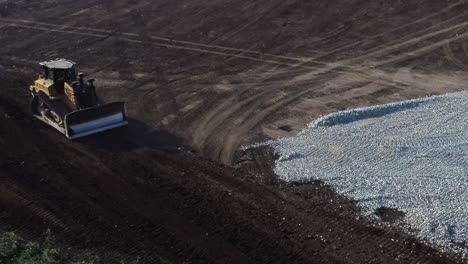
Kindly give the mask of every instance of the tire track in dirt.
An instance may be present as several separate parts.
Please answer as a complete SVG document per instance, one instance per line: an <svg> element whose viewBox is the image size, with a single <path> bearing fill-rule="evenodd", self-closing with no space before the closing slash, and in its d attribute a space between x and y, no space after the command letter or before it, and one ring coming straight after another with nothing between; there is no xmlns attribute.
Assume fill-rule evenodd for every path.
<svg viewBox="0 0 468 264"><path fill-rule="evenodd" d="M384 44L377 44L377 45L370 48L371 49L366 50L366 54L377 51L379 51L383 48L386 48L392 45L417 38L419 34L419 36L424 36L427 34L429 34L435 30L439 28L445 29L444 25L448 24L449 25L453 22L455 22L460 19L460 20L465 21L466 13L463 13L463 14L453 17L450 18L441 22L430 26L418 31L410 33L404 36L394 40L387 42ZM373 42L365 42L362 44L369 45Z"/></svg>
<svg viewBox="0 0 468 264"><path fill-rule="evenodd" d="M461 60L457 58L453 52L452 48L451 47L449 42L448 44L447 44L443 46L443 50L445 54L447 59L462 70L468 70L468 66L464 64Z"/></svg>
<svg viewBox="0 0 468 264"><path fill-rule="evenodd" d="M408 40L380 49L352 58L341 61L344 64L353 62L360 61L371 58L374 59L378 56L386 55L392 52L396 52L403 49L409 46L417 45L422 41L447 33L451 33L451 31L462 28L468 25L468 21L465 21L430 33L420 36L414 37ZM446 44L460 39L466 37L466 33L458 36L442 40L440 40L417 49L426 50L433 50L433 47L440 47ZM373 64L374 67L380 66L380 64ZM403 60L403 56L401 59Z"/></svg>
<svg viewBox="0 0 468 264"><path fill-rule="evenodd" d="M462 34L458 34L454 37L439 41L423 47L417 49L409 52L405 52L400 55L387 60L377 62L373 66L378 67L389 64L396 63L423 55L436 49L443 47L443 46L453 42L467 38L468 38L468 32L466 32Z"/></svg>
<svg viewBox="0 0 468 264"><path fill-rule="evenodd" d="M338 48L328 52L321 55L312 59L317 60L326 56L333 55L333 54L362 44L371 40L377 39L386 35L411 26L427 20L438 16L452 10L454 8L466 3L465 2L464 0L461 0L439 11L424 17L416 20L410 23L405 24L399 27L394 28L388 31L383 32L363 39Z"/></svg>
<svg viewBox="0 0 468 264"><path fill-rule="evenodd" d="M191 51L210 54L223 56L230 57L234 57L253 61L273 64L294 67L299 67L312 69L316 69L319 67L311 66L304 66L306 65L298 66L297 62L295 65L289 62L278 61L271 59L263 59L239 54L222 52L223 51L215 51L197 48L194 48L177 45L160 43L156 42L150 42L142 40L137 39L133 39L125 37L119 37L119 40L123 40L129 42L143 44L150 44L162 47ZM101 38L102 40L106 39L111 36L105 34L101 34L85 32L71 31L57 29L53 29L35 26L23 25L15 23L10 23L9 26L28 29L45 31L49 32L71 34L75 34L84 36Z"/></svg>
<svg viewBox="0 0 468 264"><path fill-rule="evenodd" d="M240 32L241 32L252 25L256 23L268 14L276 9L280 9L283 5L287 4L287 1L273 1L269 0L271 1L267 1L266 0L267 4L263 3L261 6L262 13L258 15L253 19L250 21L248 21L235 29L226 34L224 34L223 39L229 39L233 36L234 36Z"/></svg>
<svg viewBox="0 0 468 264"><path fill-rule="evenodd" d="M365 56L361 56L347 60L342 61L337 63L340 67L341 65L339 64L344 64L348 62L352 62L356 60L360 60L365 59L371 56L375 56L381 53L386 52L392 51L392 50L400 48L406 45L409 45L417 43L421 40L423 39L432 37L438 34L444 33L450 30L466 25L466 23L461 23L463 24L458 24L456 25L443 30L442 31L432 32L423 36L414 38L402 43L397 44L399 45L387 47L385 50L377 50L370 54L366 54ZM347 66L350 68L354 68L355 67Z"/></svg>
<svg viewBox="0 0 468 264"><path fill-rule="evenodd" d="M147 36L152 39L156 40L172 43L192 45L192 46L205 48L216 49L227 51L231 51L268 57L282 59L297 61L305 61L307 62L311 60L310 58L284 56L260 52L245 49L228 47L218 45L206 44L194 42L161 37L155 36ZM105 34L109 34L113 36L142 37L140 34L135 33L123 32L101 29L92 28L77 26L60 25L48 23L38 21L19 19L12 19L0 18L0 22L1 21L8 23L12 23L16 25L15 23L23 23L31 25L40 25L53 27L58 28L62 30L70 29L76 31L74 32L83 31L92 32ZM7 23L3 26L9 26Z"/></svg>
<svg viewBox="0 0 468 264"><path fill-rule="evenodd" d="M12 184L3 179L3 183L0 186L0 197L3 197L2 200L10 200L21 204L27 208L35 215L45 221L49 222L53 226L61 228L63 230L67 230L68 226L64 223L57 217L51 212L35 205L35 204L28 200L24 198L21 194L21 189L16 187Z"/></svg>
<svg viewBox="0 0 468 264"><path fill-rule="evenodd" d="M259 75L254 83L243 82L244 89L240 90L226 100L221 104L212 109L206 114L204 116L200 122L197 122L197 126L195 129L193 140L195 145L204 148L207 138L214 137L212 134L218 128L231 116L236 114L240 111L246 112L246 107L263 96L273 93L279 86L282 82L280 81L270 84L270 82L264 82L271 77L276 77L279 75L285 74L287 78L291 77L294 73L286 70L276 70L276 66L271 69L262 75ZM259 84L261 84L262 90L249 97L246 99L240 101L239 98ZM210 132L206 133L208 127L212 128ZM253 107L249 107L249 109L254 109Z"/></svg>
<svg viewBox="0 0 468 264"><path fill-rule="evenodd" d="M302 81L310 81L320 74L332 71L344 65L350 64L354 62L397 50L403 47L419 43L420 40L427 39L450 31L464 26L468 24L468 22L464 22L444 29L411 39L395 45L357 57L341 61L337 63L327 63L328 67L323 68L311 73L307 73L299 76L290 81L285 83L285 86L295 84L298 78ZM160 45L170 47L183 49L200 52L205 52L218 55L227 56L233 56L250 59L262 62L266 62L281 65L299 67L304 67L304 62L299 62L295 64L286 63L270 60L264 60L242 55L213 51L209 51L178 46L157 43L154 45ZM35 26L28 26L16 24L12 24L12 26L26 27L27 28L42 30L48 30L54 32L72 33L77 34L95 37L105 38L108 35L82 32L71 32L58 29L42 28ZM268 107L266 111L273 111L284 105L281 102L291 103L295 99L284 98L274 107ZM260 93L255 96L250 98L244 105L260 98L271 91L265 91L264 93ZM124 38L124 40L137 43L144 43L144 41ZM232 109L223 116L227 116L231 115L239 109ZM234 96L229 101L235 102L235 100L242 92ZM235 145L231 139L226 142L230 145ZM206 126L203 133L208 137L211 133L206 133ZM264 116L269 115L263 111L259 116ZM249 128L256 122L248 122ZM216 120L215 129L220 122ZM226 159L232 155L223 155ZM367 70L366 68L361 68L361 72ZM442 43L448 43L452 40L447 40ZM306 92L300 92L301 97ZM357 67L351 67L356 71ZM312 69L316 69L318 67L311 67ZM133 33L124 33L128 35ZM295 96L296 100L299 96ZM222 118L219 120L227 120ZM196 140L202 142L204 140ZM231 150L232 152L232 148L227 148ZM84 27L79 30L85 29Z"/></svg>
<svg viewBox="0 0 468 264"><path fill-rule="evenodd" d="M296 57L282 56L254 51L243 49L220 46L216 45L202 44L194 42L187 41L183 41L167 38L152 36L150 36L151 39L165 41L172 43L176 43L192 45L202 47L219 49L233 51L270 57L284 59L307 62L312 61L316 61L316 59ZM88 32L95 32L111 34L134 37L140 37L140 35L135 33L121 32L109 30L91 28L75 26L63 25L59 25L55 24L36 21L20 19L13 19L1 18L0 21L15 23L19 22L24 23L36 25L42 25L55 27L59 27L63 30L68 29L84 30L88 31L85 35L91 36L104 37L105 36L93 35ZM363 40L358 42L361 43L383 36L388 33L402 29L414 24L419 23L433 17L449 11L455 7L460 5L464 3L464 1L459 1L442 10L438 12L417 20L413 22L391 30L386 32L375 35ZM215 53L215 54L224 55L224 54ZM318 61L316 63L324 63ZM247 59L247 55L246 57L241 57Z"/></svg>
<svg viewBox="0 0 468 264"><path fill-rule="evenodd" d="M257 98L249 98L252 101L257 99L258 103L252 106L247 109L243 108L241 113L236 113L235 115L238 121L234 125L230 122L229 128L224 128L224 131L230 131L224 138L219 140L218 143L223 141L223 145L215 151L210 150L210 153L215 153L217 158L228 165L233 163L234 154L249 131L258 125L263 119L287 105L296 101L305 95L311 92L310 88L303 91L285 96L279 100L260 100ZM363 78L371 82L379 82L383 81L385 85L390 81L394 82L394 84L411 85L417 84L414 82L410 83L403 81L398 81L392 80L391 75L382 74L378 78L370 74L367 76L363 75ZM298 80L294 80L298 77L285 84L290 86L299 84ZM304 82L309 82L319 76L316 72L316 76L305 78ZM253 115L250 114L256 109L264 109ZM223 135L225 133L220 133L219 129L213 129L219 136L219 134ZM348 91L347 87L342 87L343 91ZM225 118L222 116L221 120L229 120L229 118ZM223 121L219 120L216 124L222 124ZM326 69L319 74L326 74ZM268 101L273 101L273 103L268 106ZM227 113L232 115L233 114L226 111L223 114ZM264 94L260 92L259 96L263 96ZM209 145L214 145L221 146L217 144L206 144ZM261 107L263 104L264 108Z"/></svg>
<svg viewBox="0 0 468 264"><path fill-rule="evenodd" d="M294 67L304 67L314 69L318 67L305 65L305 63L315 63L319 65L328 65L329 63L310 58L282 56L242 49L226 47L215 45L202 44L194 42L174 40L172 39L153 36L150 36L151 39L165 41L171 43L176 43L196 46L199 47L218 49L226 51L232 51L256 55L263 57L268 57L296 61L300 64L293 64L290 62L277 61L270 59L264 59L238 54L234 54L226 52L209 50L202 50L197 48L193 48L169 44L153 43L156 45L207 53L211 53L216 55L229 56L258 61ZM29 29L46 30L50 28L39 28L33 25L41 25L52 27L56 27L56 29L49 29L53 32L72 33L88 36L99 37L105 37L109 34L116 36L141 37L138 33L118 32L108 30L62 25L25 20L10 19L0 18L0 21L11 23L10 26L23 27L29 26L17 24L19 23L33 24ZM351 59L351 61L347 60L340 61L334 63L341 63L343 67L349 62L366 59L377 54L390 51L394 49L398 49L404 46L416 44L420 41L466 26L468 22L463 22L445 28L441 30L431 32L418 37L414 37L404 42L399 42L402 38L390 43L400 43L396 45L388 46L388 43L375 48L372 52ZM360 44L382 35L378 34L369 38L360 41ZM122 38L132 42L138 42L138 40ZM73 29L76 31L67 31L64 29ZM89 32L106 33L102 34L89 33ZM456 18L451 17L447 22ZM434 26L439 26L444 23L440 23ZM425 32L429 29L425 29L420 32ZM79 32L85 30L86 32ZM143 44L145 41L141 41ZM403 28L407 26L406 24ZM379 47L384 47L383 49Z"/></svg>
<svg viewBox="0 0 468 264"><path fill-rule="evenodd" d="M228 102L233 102L232 107L227 108L224 104L220 105L210 112L204 120L199 125L194 132L196 145L201 146L216 146L220 144L228 144L239 145L233 143L234 138L239 135L229 137L228 141L224 138L219 138L216 142L212 142L209 144L205 144L206 139L219 137L220 134L225 134L234 129L238 124L242 124L255 109L261 109L261 105L266 103L259 99L264 96L272 97L269 95L276 90L282 89L285 87L280 85L270 88L270 83L263 82L268 78L260 78L259 82L264 90L245 100L239 100L238 96L245 91L242 91L229 98ZM220 149L214 151L210 150L211 157L223 160L224 162L231 163L232 154L220 154L220 152L227 152ZM288 102L292 102L311 91L307 90L299 93L296 97L277 100L276 97L270 100L274 102L279 101L281 102L274 105L273 109L277 109L283 105L284 100ZM219 128L231 116L237 116L237 122L231 127ZM318 72L313 72L318 75L325 74L331 71L328 67ZM313 78L301 80L302 82L310 83L313 79ZM277 72L276 73L273 68L273 74L281 74L285 72L285 70ZM245 107L256 100L258 102L247 108ZM301 83L299 80L292 83L288 83L297 85ZM207 133L207 127L211 127L211 132ZM228 153L233 151L230 147ZM277 84L285 84L285 82L281 82ZM261 115L265 116L269 113ZM272 109L270 106L268 109ZM216 132L217 136L214 135ZM305 73L309 74L310 72Z"/></svg>
<svg viewBox="0 0 468 264"><path fill-rule="evenodd" d="M299 99L304 95L312 91L309 90L305 90L294 95L286 96L277 102L261 111L257 114L253 116L246 120L242 120L241 122L236 122L236 124L243 124L239 126L234 126L230 127L230 134L225 138L221 141L225 143L224 144L221 149L214 153L221 152L219 156L221 161L227 164L232 164L233 162L234 155L241 143L250 130L257 126L264 118L289 104L294 102ZM410 83L399 81L395 83L401 83L408 86ZM372 78L368 80L371 81L376 77L368 76ZM387 78L390 76L380 76L383 78ZM251 109L258 109L257 107L253 108Z"/></svg>
<svg viewBox="0 0 468 264"><path fill-rule="evenodd" d="M194 232L204 232L197 227L192 226L173 211L161 208L157 202L151 205L137 203L145 200L144 195L133 189L138 185L134 181L140 181L133 179L124 179L121 175L117 175L112 171L108 171L106 163L98 160L89 164L102 164L95 169L101 175L95 179L76 179L80 183L56 182L49 192L57 186L74 186L67 191L67 199L60 201L72 206L71 211L81 212L81 216L76 216L76 219L68 219L74 215L65 216L59 211L57 216L44 208L48 208L41 199L37 204L23 198L21 194L25 187L18 188L13 185L0 184L0 196L6 193L7 199L12 199L19 202L40 218L49 222L47 225L60 227L60 233L71 235L76 239L86 239L102 233L93 233L97 230L87 228L88 219L87 215L99 215L98 223L102 226L110 226L113 232L126 237L132 242L134 250L140 252L160 264L159 255L153 251L156 244L163 246L165 242L167 247L177 247L188 256L194 256L206 261L207 251L201 245L218 248L217 252L230 252L225 254L226 258L236 259L240 262L246 262L248 258L228 243L211 242L206 242L204 237L195 239L189 235ZM112 252L113 249L121 247L121 240L114 239L109 242L98 246L95 250L99 252ZM115 197L115 203L119 204L120 210L107 210L100 206L111 197ZM99 193L100 198L90 200L88 195L89 191L87 185L90 181ZM122 215L133 215L141 212L141 218L130 227L127 221ZM136 239L133 232L144 230L149 221L152 227L148 228L148 233L141 239ZM169 224L174 221L182 222L180 230L173 231ZM78 157L89 156L92 160L95 156L87 151L76 155L69 155ZM104 174L114 178L114 183L106 183ZM125 195L124 189L134 195ZM64 219L68 220L67 225L61 224ZM34 190L40 193L44 190ZM75 204L73 200L81 202ZM153 253L146 253L152 249ZM96 225L93 221L90 225ZM108 188L106 192L101 192ZM121 193L116 196L115 193ZM159 212L154 214L151 212Z"/></svg>
<svg viewBox="0 0 468 264"><path fill-rule="evenodd" d="M461 46L463 50L463 54L464 56L468 56L468 43L462 43Z"/></svg>
<svg viewBox="0 0 468 264"><path fill-rule="evenodd" d="M214 132L220 138L215 142L211 142L204 145L211 146L222 146L213 151L212 148L207 154L214 158L220 159L227 164L232 164L233 160L233 155L243 140L250 130L257 126L260 121L286 105L294 102L299 99L304 95L311 92L311 91L307 89L292 96L293 95L286 96L278 100L274 98L266 101L258 100L256 104L248 107L248 110L244 107L236 107L223 112L218 117L220 117L214 125L224 125L225 119L230 121L226 127L213 129L213 134L207 134L205 131L205 136L209 138L215 137ZM230 117L225 117L225 115L233 115L235 121L233 126ZM254 115L250 114L256 109L265 109ZM238 109L242 109L241 113L231 112L236 110ZM343 91L350 91L346 87L342 87ZM250 102L259 98L250 98ZM272 101L273 103L268 106L268 102ZM324 96L322 93L319 98ZM372 81L380 81L375 79ZM263 108L265 104L267 108ZM407 83L401 82L406 85Z"/></svg>
<svg viewBox="0 0 468 264"><path fill-rule="evenodd" d="M347 64L390 52L393 50L397 50L405 46L410 46L414 44L418 44L421 40L425 40L433 37L468 25L468 21L466 21L452 26L417 37L412 38L406 41L397 44L373 51L364 55L331 63L323 62L315 60L303 58L280 56L240 49L227 48L219 46L200 44L196 44L209 48L218 48L241 52L242 53L251 53L263 56L268 56L282 58L289 60L297 61L297 63L293 64L280 61L276 61L271 59L262 59L238 54L234 54L225 52L199 49L169 44L153 43L152 44L165 47L207 53L224 56L235 57L256 61L294 67L300 67L312 69L319 69L318 66L314 66L304 65L307 63L314 63L325 66L336 65L331 70L333 70L339 67L347 67L352 68ZM79 27L62 26L46 23L23 20L13 20L0 18L0 21L8 22L10 26L55 32L74 34L95 37L105 38L110 36L103 34L98 34L86 32L72 31L67 31L68 28L73 29L113 34L112 31ZM58 27L59 29L43 28L35 26L22 25L15 22L22 22L32 24L39 24ZM150 37L159 40L170 41L176 43L178 42L192 45L197 43L182 41L171 41L170 39L157 37ZM121 38L122 39L130 42L141 43L146 43L146 41L137 39ZM117 35L137 37L141 36L134 33L122 33L122 32ZM445 43L451 43L448 39Z"/></svg>
<svg viewBox="0 0 468 264"><path fill-rule="evenodd" d="M224 104L219 106L214 110L221 110L214 114L215 111L210 112L209 117L202 122L195 130L196 140L198 146L209 148L215 146L221 146L230 142L226 140L227 134L245 125L244 122L254 115L255 111L273 105L279 107L275 102L283 102L284 95L281 95L281 90L285 88L284 81L271 83L262 78L259 83L262 91L256 93L246 99L235 98L236 94L228 102L234 102L228 109ZM205 150L212 158L221 159L221 148ZM310 80L306 79L301 81L299 80L294 83L295 85L316 83L319 80ZM306 89L293 98L291 102L299 98L311 90ZM208 137L215 141L205 144ZM211 133L206 133L207 127L211 127ZM275 92L280 94L275 96L271 95ZM325 69L323 75L329 72ZM225 120L231 120L226 125ZM341 90L350 90L348 87ZM322 93L318 93L322 96L327 96ZM277 74L273 69L273 74ZM269 100L261 100L261 98ZM361 87L358 84L357 88ZM220 137L221 134L225 136Z"/></svg>

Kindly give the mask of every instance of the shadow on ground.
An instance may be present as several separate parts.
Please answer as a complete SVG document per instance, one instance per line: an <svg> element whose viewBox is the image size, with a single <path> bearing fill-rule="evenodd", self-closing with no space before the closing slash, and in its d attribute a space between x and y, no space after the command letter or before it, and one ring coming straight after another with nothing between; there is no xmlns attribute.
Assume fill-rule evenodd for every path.
<svg viewBox="0 0 468 264"><path fill-rule="evenodd" d="M129 152L138 148L147 148L168 151L176 151L181 148L187 149L188 148L184 143L183 139L164 129L154 129L143 122L133 118L128 118L129 125L127 126L107 131L76 140L77 142L97 148L103 149L114 152Z"/></svg>

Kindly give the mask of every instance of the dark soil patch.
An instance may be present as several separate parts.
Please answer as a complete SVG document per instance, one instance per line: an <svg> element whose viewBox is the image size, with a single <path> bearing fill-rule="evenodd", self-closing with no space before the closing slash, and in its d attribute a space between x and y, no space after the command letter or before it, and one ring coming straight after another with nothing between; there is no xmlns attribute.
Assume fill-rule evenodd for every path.
<svg viewBox="0 0 468 264"><path fill-rule="evenodd" d="M375 213L382 221L387 222L395 222L403 219L405 215L405 213L397 209L393 208L384 207L380 207L375 210Z"/></svg>

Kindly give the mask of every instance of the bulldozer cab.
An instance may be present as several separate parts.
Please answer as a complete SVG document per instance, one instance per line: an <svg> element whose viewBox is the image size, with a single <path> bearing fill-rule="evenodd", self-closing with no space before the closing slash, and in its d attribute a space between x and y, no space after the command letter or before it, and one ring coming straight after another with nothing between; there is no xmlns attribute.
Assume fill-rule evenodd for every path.
<svg viewBox="0 0 468 264"><path fill-rule="evenodd" d="M44 70L44 78L49 80L53 82L55 89L58 94L64 94L64 86L65 82L69 83L69 84L73 82L76 78L75 67L75 63L71 61L63 59L59 59L52 61L48 61L40 63Z"/></svg>

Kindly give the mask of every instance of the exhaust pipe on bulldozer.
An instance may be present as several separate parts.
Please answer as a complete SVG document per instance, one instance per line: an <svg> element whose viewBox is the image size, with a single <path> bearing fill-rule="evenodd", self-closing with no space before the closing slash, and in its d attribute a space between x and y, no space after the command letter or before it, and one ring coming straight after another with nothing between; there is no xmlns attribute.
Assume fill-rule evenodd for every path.
<svg viewBox="0 0 468 264"><path fill-rule="evenodd" d="M64 120L65 130L65 134L68 139L75 139L108 130L119 127L126 126L128 123L126 115L125 106L123 102L116 102L72 112L66 115Z"/></svg>

